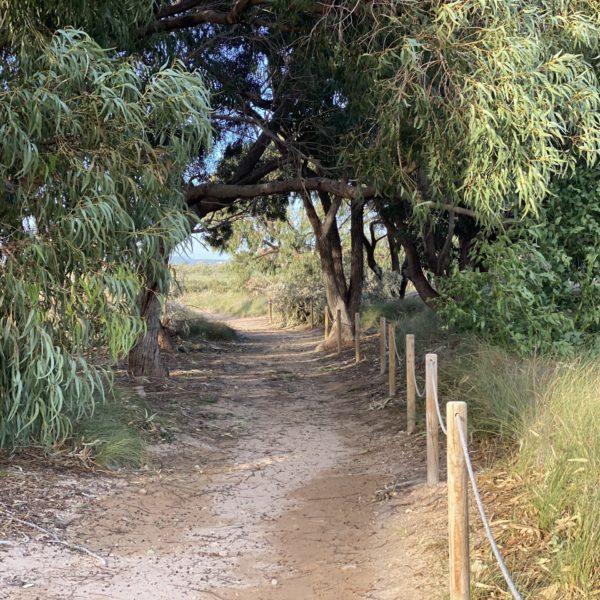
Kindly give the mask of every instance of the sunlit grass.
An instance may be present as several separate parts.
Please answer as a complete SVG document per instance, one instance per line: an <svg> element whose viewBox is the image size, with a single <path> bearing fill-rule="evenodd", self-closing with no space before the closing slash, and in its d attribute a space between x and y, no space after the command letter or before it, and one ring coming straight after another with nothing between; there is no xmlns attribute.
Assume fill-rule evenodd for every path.
<svg viewBox="0 0 600 600"><path fill-rule="evenodd" d="M196 310L241 317L248 317L265 315L268 311L268 299L264 296L259 296L244 288L237 275L231 273L226 264L198 264L176 266L176 278L177 282L173 290L176 301Z"/></svg>

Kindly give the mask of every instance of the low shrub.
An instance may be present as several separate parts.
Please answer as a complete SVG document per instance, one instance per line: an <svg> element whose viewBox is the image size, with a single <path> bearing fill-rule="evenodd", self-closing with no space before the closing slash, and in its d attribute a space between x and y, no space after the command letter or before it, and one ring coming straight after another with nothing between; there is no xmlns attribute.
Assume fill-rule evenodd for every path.
<svg viewBox="0 0 600 600"><path fill-rule="evenodd" d="M232 341L236 338L236 334L235 330L224 323L210 320L185 307L178 304L170 304L171 314L169 318L169 325L172 332L183 339L193 341L201 340L218 341Z"/></svg>

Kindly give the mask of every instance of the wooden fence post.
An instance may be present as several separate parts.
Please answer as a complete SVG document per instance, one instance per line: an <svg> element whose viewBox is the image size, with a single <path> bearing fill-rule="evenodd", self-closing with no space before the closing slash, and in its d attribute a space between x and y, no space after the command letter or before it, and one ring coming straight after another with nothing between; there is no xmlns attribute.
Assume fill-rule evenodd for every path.
<svg viewBox="0 0 600 600"><path fill-rule="evenodd" d="M437 354L426 354L426 420L427 442L427 481L428 485L434 485L439 483L439 426L436 411L435 401L437 378Z"/></svg>
<svg viewBox="0 0 600 600"><path fill-rule="evenodd" d="M327 304L325 307L324 314L324 341L326 341L329 335L329 312Z"/></svg>
<svg viewBox="0 0 600 600"><path fill-rule="evenodd" d="M449 532L449 572L450 600L470 600L470 569L469 546L468 501L468 484L466 462L461 443L457 421L460 420L466 439L467 421L467 404L463 402L448 402L446 420L448 436L447 443L448 514Z"/></svg>
<svg viewBox="0 0 600 600"><path fill-rule="evenodd" d="M272 324L273 322L272 304L272 300L270 298L269 301L269 323Z"/></svg>
<svg viewBox="0 0 600 600"><path fill-rule="evenodd" d="M407 400L407 433L411 434L414 432L416 425L416 401L415 378L415 338L413 334L408 334L406 337L406 378Z"/></svg>
<svg viewBox="0 0 600 600"><path fill-rule="evenodd" d="M360 332L361 334L360 327L361 327L360 322L360 315L357 311L355 314L355 361L357 365L360 361Z"/></svg>
<svg viewBox="0 0 600 600"><path fill-rule="evenodd" d="M381 375L385 374L386 370L386 354L385 356L386 348L386 317L380 317L380 373Z"/></svg>
<svg viewBox="0 0 600 600"><path fill-rule="evenodd" d="M388 376L389 384L389 397L391 398L395 396L396 392L396 373L395 330L395 323L388 323L388 348L389 370Z"/></svg>
<svg viewBox="0 0 600 600"><path fill-rule="evenodd" d="M337 315L336 319L337 329L337 355L341 354L342 344L342 330L341 313L341 309L337 309Z"/></svg>

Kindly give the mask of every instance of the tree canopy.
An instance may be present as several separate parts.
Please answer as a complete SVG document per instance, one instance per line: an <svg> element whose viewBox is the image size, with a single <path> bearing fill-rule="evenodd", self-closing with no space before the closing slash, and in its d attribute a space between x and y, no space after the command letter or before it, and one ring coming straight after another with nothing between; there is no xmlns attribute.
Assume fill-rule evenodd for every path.
<svg viewBox="0 0 600 600"><path fill-rule="evenodd" d="M600 88L597 77L600 22L597 1L514 0L327 2L287 0L179 1L19 2L0 0L0 147L2 316L2 440L55 439L67 433L70 413L78 414L103 388L101 372L90 364L91 349L106 345L112 358L124 355L143 331L156 333L143 311L162 293L167 276L165 259L196 223L187 209L204 218L217 212L222 219L197 225L213 243L226 239L236 213L283 219L290 199L300 199L313 232L331 310L342 308L348 324L361 299L364 256L376 273L374 229L369 242L364 223L365 211L377 215L376 225L388 238L393 270L402 271L425 299L438 297L453 322L487 331L490 320L529 319L532 307L551 304L554 333L540 347L553 346L566 323L570 338L597 330L597 316L586 319L576 302L597 302L594 191L581 192L573 203L559 180L575 176L588 191L600 144ZM590 242L584 255L568 241L586 217ZM511 344L532 331L498 331L492 336ZM346 200L350 222L347 244L340 234L340 212ZM502 286L508 264L520 265L522 275ZM493 288L492 303L474 304L473 296Z"/></svg>

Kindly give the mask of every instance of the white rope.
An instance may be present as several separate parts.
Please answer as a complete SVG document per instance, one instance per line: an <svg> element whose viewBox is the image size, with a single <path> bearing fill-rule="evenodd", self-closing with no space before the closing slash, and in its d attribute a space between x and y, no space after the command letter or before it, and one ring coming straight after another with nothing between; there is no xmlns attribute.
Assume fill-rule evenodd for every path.
<svg viewBox="0 0 600 600"><path fill-rule="evenodd" d="M397 345L394 346L394 347L397 360L398 364L401 364L401 359L398 352Z"/></svg>
<svg viewBox="0 0 600 600"><path fill-rule="evenodd" d="M444 434L447 435L447 430L442 417L440 409L438 397L437 392L437 373L432 383L434 401L438 418L439 425Z"/></svg>
<svg viewBox="0 0 600 600"><path fill-rule="evenodd" d="M416 378L415 365L413 360L411 367L411 373L415 390L417 395L419 398L423 398L424 392L425 391L420 391L417 382Z"/></svg>
<svg viewBox="0 0 600 600"><path fill-rule="evenodd" d="M482 523L487 537L497 562L504 578L515 600L523 600L517 589L504 562L501 551L498 547L493 535L477 485L476 479L469 453L466 439L461 420L459 415L455 415L460 440L465 460L470 481Z"/></svg>

